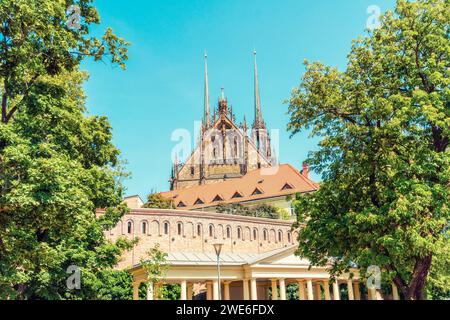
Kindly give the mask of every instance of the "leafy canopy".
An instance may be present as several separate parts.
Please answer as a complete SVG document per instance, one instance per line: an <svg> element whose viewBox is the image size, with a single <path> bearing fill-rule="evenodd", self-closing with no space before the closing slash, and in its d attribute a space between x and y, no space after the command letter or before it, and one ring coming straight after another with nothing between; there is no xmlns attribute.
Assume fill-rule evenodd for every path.
<svg viewBox="0 0 450 320"><path fill-rule="evenodd" d="M90 0L69 1L51 0L2 0L0 4L0 90L2 105L2 116L0 127L0 299L92 299L113 298L103 291L106 273L115 274L111 269L118 261L123 250L130 248L131 243L120 239L115 243L106 240L104 233L114 226L127 209L122 200L121 179L124 175L119 158L119 152L112 142L111 126L105 117L86 116L84 92L82 86L88 75L78 71L80 60L91 55L96 61L109 56L113 64L123 65L126 58L126 41L115 36L109 28L100 40L89 35L90 25L100 22L98 13ZM66 23L66 8L73 4L81 8L81 28L77 30L69 29ZM81 273L81 288L71 290L67 285L69 266L76 266ZM96 215L96 208L106 208L104 215Z"/></svg>
<svg viewBox="0 0 450 320"><path fill-rule="evenodd" d="M150 193L147 198L147 202L142 206L145 208L152 208L167 209L171 209L175 208L174 205L173 200L165 198L160 194L158 193Z"/></svg>
<svg viewBox="0 0 450 320"><path fill-rule="evenodd" d="M367 36L354 41L348 59L348 67L343 71L318 63L305 63L306 70L299 87L294 90L289 105L290 120L288 128L293 135L304 129L310 129L313 136L320 137L319 150L312 153L308 161L314 169L323 174L323 181L317 193L297 197L296 206L299 223L306 223L299 235L300 246L298 252L310 259L313 264L325 264L330 256L336 258L331 272L337 274L346 271L353 262L364 272L369 265L377 265L382 269L384 280L396 283L405 299L419 299L424 297L424 287L434 254L448 246L449 193L450 173L448 145L450 129L450 90L449 86L450 56L449 26L450 8L448 0L423 0L413 1L399 0L394 12L388 11L382 18L382 25Z"/></svg>

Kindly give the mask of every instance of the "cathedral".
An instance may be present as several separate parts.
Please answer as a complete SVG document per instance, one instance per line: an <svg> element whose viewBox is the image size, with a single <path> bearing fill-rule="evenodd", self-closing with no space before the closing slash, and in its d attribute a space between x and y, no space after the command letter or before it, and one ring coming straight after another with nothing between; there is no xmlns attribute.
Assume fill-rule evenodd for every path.
<svg viewBox="0 0 450 320"><path fill-rule="evenodd" d="M184 163L174 162L170 182L170 189L175 190L188 188L194 186L209 184L240 178L253 170L273 166L277 161L271 147L270 135L262 115L257 63L255 50L254 55L254 118L251 127L247 126L245 115L242 123L238 124L222 88L220 97L212 113L210 107L207 57L205 53L204 90L204 109L200 135L194 150Z"/></svg>

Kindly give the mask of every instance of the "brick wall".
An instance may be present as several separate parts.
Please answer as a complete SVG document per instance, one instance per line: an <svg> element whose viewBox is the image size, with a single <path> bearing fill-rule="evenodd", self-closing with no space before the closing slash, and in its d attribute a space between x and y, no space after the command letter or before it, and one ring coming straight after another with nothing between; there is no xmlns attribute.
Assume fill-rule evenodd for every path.
<svg viewBox="0 0 450 320"><path fill-rule="evenodd" d="M139 243L130 251L125 253L119 265L122 268L136 264L145 256L147 251L158 242L163 252L214 252L213 243L220 242L224 244L222 252L262 253L293 244L297 239L297 231L291 231L292 221L273 220L214 213L210 212L154 209L133 209L130 214L123 217L116 227L106 233L108 237L113 240L123 237L131 238L135 237L139 238Z"/></svg>

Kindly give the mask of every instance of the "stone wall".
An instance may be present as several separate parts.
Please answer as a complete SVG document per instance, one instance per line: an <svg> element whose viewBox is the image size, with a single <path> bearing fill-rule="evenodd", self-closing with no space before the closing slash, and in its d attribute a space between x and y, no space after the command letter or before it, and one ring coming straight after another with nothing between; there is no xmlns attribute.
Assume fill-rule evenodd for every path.
<svg viewBox="0 0 450 320"><path fill-rule="evenodd" d="M296 230L291 230L292 221L275 220L240 216L201 211L189 211L154 209L133 209L130 213L124 216L115 228L107 232L108 238L115 240L121 237L131 238L135 237L139 238L138 244L130 251L125 253L118 267L123 268L138 264L141 258L145 257L146 252L158 242L163 252L214 252L213 243L220 242L224 244L222 252L262 253L290 245L296 242L298 234Z"/></svg>

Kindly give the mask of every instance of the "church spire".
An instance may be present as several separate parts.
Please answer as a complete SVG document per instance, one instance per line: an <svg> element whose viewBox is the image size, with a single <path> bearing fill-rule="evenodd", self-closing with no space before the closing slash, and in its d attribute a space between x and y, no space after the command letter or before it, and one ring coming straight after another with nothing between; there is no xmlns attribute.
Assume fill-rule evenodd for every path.
<svg viewBox="0 0 450 320"><path fill-rule="evenodd" d="M204 78L205 76L204 82L205 80L204 95L204 113L203 124L206 129L208 129L211 125L210 109L209 96L209 91L208 70L207 59L207 55L206 51L204 56L205 62L205 73Z"/></svg>
<svg viewBox="0 0 450 320"><path fill-rule="evenodd" d="M254 55L254 107L255 117L253 125L254 128L259 128L264 127L264 123L261 110L261 103L259 87L258 71L257 67L256 56L256 51L255 49L253 53Z"/></svg>

